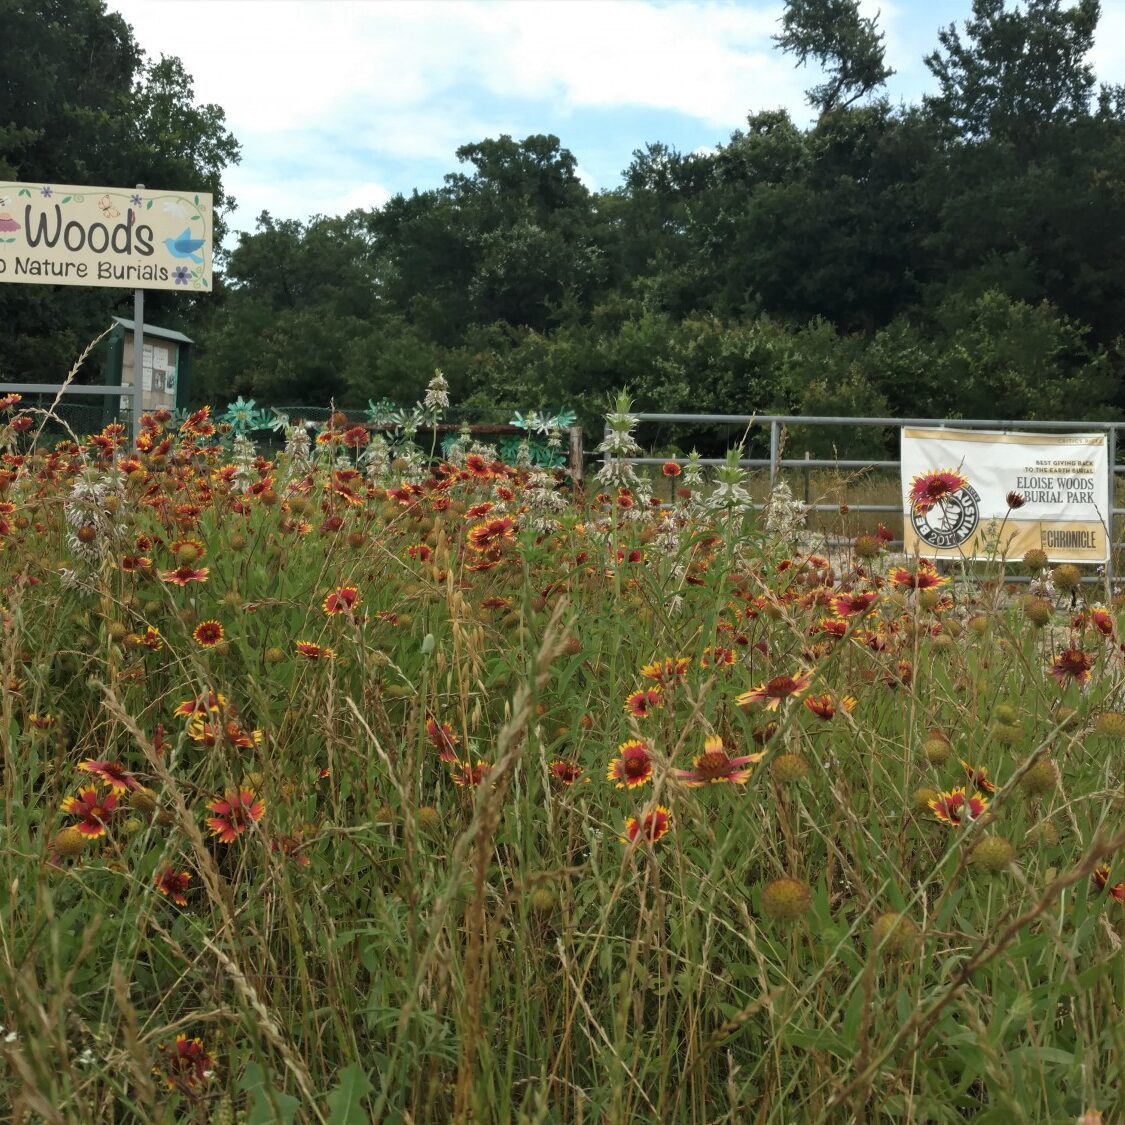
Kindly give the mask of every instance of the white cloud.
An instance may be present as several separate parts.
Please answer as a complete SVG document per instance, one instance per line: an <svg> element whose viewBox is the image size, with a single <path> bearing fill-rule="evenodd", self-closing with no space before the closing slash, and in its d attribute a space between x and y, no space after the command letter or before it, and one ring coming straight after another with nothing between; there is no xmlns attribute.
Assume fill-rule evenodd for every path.
<svg viewBox="0 0 1125 1125"><path fill-rule="evenodd" d="M240 205L234 224L249 228L260 209L303 218L385 198L388 191L430 186L453 167L456 147L491 135L555 131L585 164L584 177L606 179L612 156L598 129L615 114L648 114L673 114L681 137L685 120L700 126L691 147L716 144L755 111L785 106L799 122L811 120L803 91L819 80L814 68L798 68L774 46L784 0L409 0L108 0L135 28L138 40L150 55L178 54L195 80L197 99L223 105L231 129L243 145L243 164L227 177ZM878 17L889 63L898 73L890 92L914 101L930 83L921 55L936 43L936 25L968 15L971 0L860 0L863 14ZM1105 5L1094 58L1102 80L1119 80L1125 68L1125 4ZM627 164L630 151L652 137L637 135L621 154L618 168Z"/></svg>
<svg viewBox="0 0 1125 1125"><path fill-rule="evenodd" d="M194 79L196 99L223 105L230 128L243 145L243 166L229 173L230 188L240 202L235 225L247 228L261 209L304 216L362 198L368 186L392 181L389 164L439 162L450 169L457 145L489 136L547 131L541 120L545 103L557 118L594 110L640 109L680 113L720 132L742 125L748 110L784 105L803 116L805 76L770 43L781 11L780 0L747 3L541 0L502 4L489 0L359 3L348 0L108 0L134 27L138 41L150 55L177 54Z"/></svg>

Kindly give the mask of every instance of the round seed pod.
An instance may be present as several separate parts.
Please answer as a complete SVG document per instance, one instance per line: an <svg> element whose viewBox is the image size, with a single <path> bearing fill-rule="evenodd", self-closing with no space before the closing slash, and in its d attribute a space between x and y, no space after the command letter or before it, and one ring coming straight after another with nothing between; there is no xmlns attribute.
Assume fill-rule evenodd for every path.
<svg viewBox="0 0 1125 1125"><path fill-rule="evenodd" d="M51 846L59 856L65 858L71 858L80 854L85 848L88 839L77 827L72 826L62 829L55 837Z"/></svg>
<svg viewBox="0 0 1125 1125"><path fill-rule="evenodd" d="M1028 794L1036 797L1049 795L1057 788L1059 777L1057 767L1054 762L1044 758L1035 763L1022 778L1021 784Z"/></svg>
<svg viewBox="0 0 1125 1125"><path fill-rule="evenodd" d="M886 912L877 917L873 923L870 938L871 948L878 951L885 960L903 959L912 956L918 945L919 933L916 924L905 915L894 912Z"/></svg>
<svg viewBox="0 0 1125 1125"><path fill-rule="evenodd" d="M1081 570L1073 564L1064 564L1054 569L1052 577L1057 590L1070 591L1077 589L1081 582Z"/></svg>
<svg viewBox="0 0 1125 1125"><path fill-rule="evenodd" d="M971 854L971 862L986 871L996 873L1007 869L1015 857L1015 849L1009 841L996 835L982 837L973 848Z"/></svg>
<svg viewBox="0 0 1125 1125"><path fill-rule="evenodd" d="M809 770L808 762L803 756L797 753L786 753L775 758L770 766L771 775L778 784L789 784L798 782L808 776Z"/></svg>
<svg viewBox="0 0 1125 1125"><path fill-rule="evenodd" d="M797 920L809 911L812 905L811 891L807 884L793 878L782 878L772 882L763 890L761 902L764 913L779 922L791 922Z"/></svg>

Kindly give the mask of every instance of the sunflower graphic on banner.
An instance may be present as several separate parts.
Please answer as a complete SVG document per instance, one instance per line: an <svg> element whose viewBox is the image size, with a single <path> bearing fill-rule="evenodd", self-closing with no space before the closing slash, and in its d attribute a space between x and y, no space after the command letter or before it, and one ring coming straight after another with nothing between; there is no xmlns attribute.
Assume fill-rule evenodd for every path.
<svg viewBox="0 0 1125 1125"><path fill-rule="evenodd" d="M904 522L904 548L907 553L932 558L1021 558L1030 548L1042 549L1051 562L1105 563L1109 558L1108 514L1110 506L1110 480L1106 433L1054 434L903 427L900 435Z"/></svg>

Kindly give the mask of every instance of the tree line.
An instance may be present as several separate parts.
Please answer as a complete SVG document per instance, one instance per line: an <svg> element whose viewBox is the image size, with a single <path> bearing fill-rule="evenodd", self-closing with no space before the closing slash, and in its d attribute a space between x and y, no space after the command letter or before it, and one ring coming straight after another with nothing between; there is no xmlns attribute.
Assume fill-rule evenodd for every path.
<svg viewBox="0 0 1125 1125"><path fill-rule="evenodd" d="M628 384L640 409L893 416L1110 418L1122 415L1125 300L1125 89L1099 83L1089 58L1100 15L1098 0L974 0L968 20L943 30L926 61L934 90L917 104L892 104L881 32L853 0L788 0L776 45L823 78L807 92L816 123L803 128L783 110L761 109L714 151L683 153L655 141L637 149L617 188L592 192L579 180L575 156L556 136L498 137L464 145L440 188L397 195L381 207L302 222L263 214L230 252L214 297L162 306L159 316L198 340L196 394L214 402L242 394L276 405L413 401L439 366L467 416L494 419L514 409L572 406L588 421L602 412L609 392ZM171 182L189 175L223 202L221 173L239 154L219 107L194 105L190 80L177 59L146 63L126 26L97 0L17 0L4 25L22 49L5 48L0 91L20 112L0 112L0 174L81 182ZM55 377L80 347L83 308L93 320L112 293L0 286L3 377ZM109 127L124 98L141 129ZM93 69L70 65L76 51L99 62ZM82 147L91 121L99 123L99 143Z"/></svg>

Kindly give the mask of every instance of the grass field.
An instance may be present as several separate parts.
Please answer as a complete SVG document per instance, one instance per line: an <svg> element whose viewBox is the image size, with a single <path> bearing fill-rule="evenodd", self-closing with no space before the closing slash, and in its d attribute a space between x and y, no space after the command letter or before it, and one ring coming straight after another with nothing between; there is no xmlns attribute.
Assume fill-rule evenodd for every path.
<svg viewBox="0 0 1125 1125"><path fill-rule="evenodd" d="M113 428L80 444L35 448L16 404L7 404L1 484L3 841L0 851L0 1105L12 1121L145 1122L1048 1122L1125 1120L1125 796L1125 681L1118 607L1086 604L1066 567L1054 574L1055 598L1014 599L997 584L950 585L923 566L896 566L869 536L839 564L799 551L786 512L748 513L736 469L707 482L658 480L656 508L643 481L591 481L584 498L550 475L506 467L467 445L442 464L376 448L341 418L309 449L298 434L272 463L220 433L203 411L175 431L149 417L137 451Z"/></svg>

